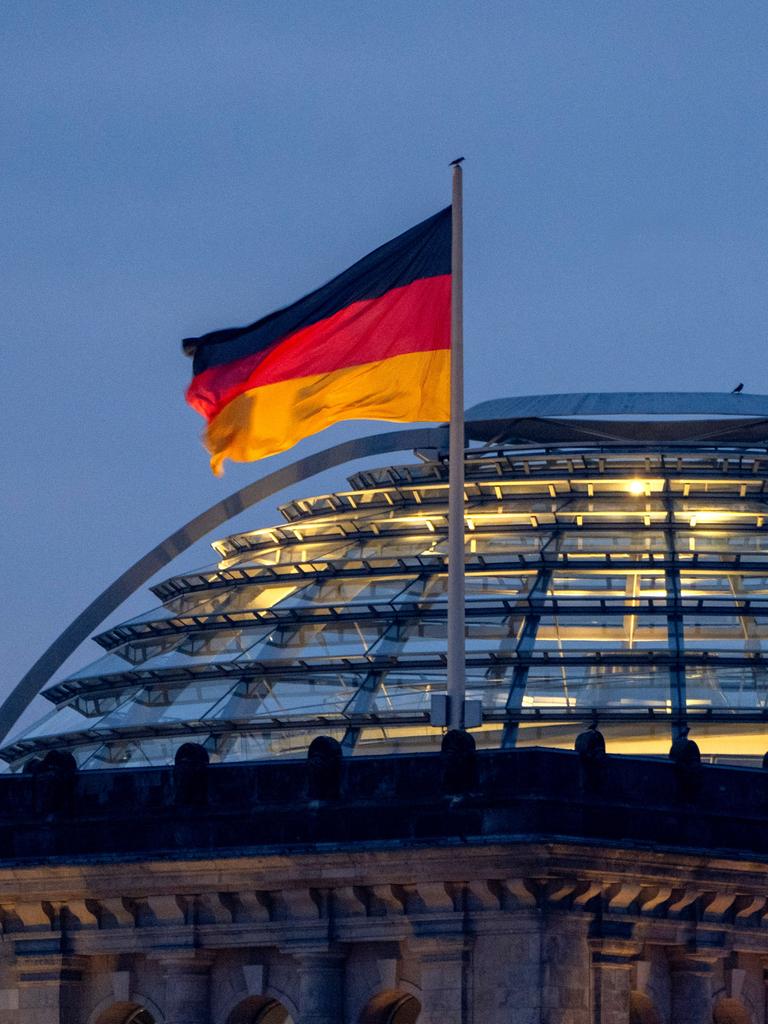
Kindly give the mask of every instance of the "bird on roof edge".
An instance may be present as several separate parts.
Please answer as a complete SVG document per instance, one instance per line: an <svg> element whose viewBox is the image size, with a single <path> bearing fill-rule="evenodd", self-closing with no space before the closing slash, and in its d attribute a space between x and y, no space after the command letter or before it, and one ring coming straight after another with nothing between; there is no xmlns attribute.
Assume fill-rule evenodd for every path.
<svg viewBox="0 0 768 1024"><path fill-rule="evenodd" d="M743 383L739 383L733 390L731 393L734 394L740 393L743 391L744 385Z"/></svg>

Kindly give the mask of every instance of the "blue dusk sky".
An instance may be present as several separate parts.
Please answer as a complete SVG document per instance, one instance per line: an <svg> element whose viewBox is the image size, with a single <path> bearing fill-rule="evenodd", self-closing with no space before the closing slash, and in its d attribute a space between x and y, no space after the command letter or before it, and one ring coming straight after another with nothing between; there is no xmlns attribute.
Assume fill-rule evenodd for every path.
<svg viewBox="0 0 768 1024"><path fill-rule="evenodd" d="M180 352L181 337L250 321L305 294L378 245L449 202L449 160L465 156L466 405L502 395L585 390L729 390L741 380L748 391L765 392L768 327L768 5L761 1L527 0L492 2L369 0L280 3L141 0L9 0L0 7L2 147L0 232L3 344L2 695L12 686L62 628L126 566L193 515L275 466L379 425L343 423L260 465L229 465L224 479L213 479L200 440L201 420L183 401L191 364ZM232 530L265 524L275 517L274 504L233 520ZM173 566L189 569L212 561L203 542ZM306 485L309 493L344 484L339 471ZM149 608L155 600L144 591L117 618ZM101 650L88 640L69 667L94 659Z"/></svg>

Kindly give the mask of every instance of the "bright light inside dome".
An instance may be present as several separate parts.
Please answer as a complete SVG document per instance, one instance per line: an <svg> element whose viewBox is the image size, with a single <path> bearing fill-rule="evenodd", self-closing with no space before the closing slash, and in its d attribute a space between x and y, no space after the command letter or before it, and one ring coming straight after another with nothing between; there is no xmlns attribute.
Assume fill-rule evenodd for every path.
<svg viewBox="0 0 768 1024"><path fill-rule="evenodd" d="M645 491L645 482L638 479L633 479L629 481L628 489L630 494L637 496L643 495Z"/></svg>

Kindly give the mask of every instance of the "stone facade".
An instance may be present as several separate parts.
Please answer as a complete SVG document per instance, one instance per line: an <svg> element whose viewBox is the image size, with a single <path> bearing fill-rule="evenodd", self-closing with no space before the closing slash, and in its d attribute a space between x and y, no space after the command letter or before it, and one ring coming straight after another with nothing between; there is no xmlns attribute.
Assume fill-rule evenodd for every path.
<svg viewBox="0 0 768 1024"><path fill-rule="evenodd" d="M243 781L260 791L257 766L212 768L210 785L185 794L182 808L170 772L118 773L75 779L67 810L50 809L33 779L4 779L0 784L0 1023L7 1024L384 1024L643 1024L764 1024L768 957L768 886L763 815L754 818L754 842L726 850L725 836L745 836L750 787L757 803L766 776L759 771L707 768L698 780L682 779L675 765L608 757L587 771L576 753L484 753L467 793L447 793L438 756L362 760L344 768L339 793L323 801L306 799L306 766L285 766L284 799L262 823L262 842L242 841L251 812ZM287 841L288 823L322 832L322 839ZM161 820L173 825L176 845L158 844ZM229 841L209 823L229 810ZM232 807L210 805L211 795L230 787ZM100 783L103 799L97 807L85 798ZM17 800L38 793L22 815ZM707 850L693 840L707 835L715 842ZM635 815L626 801L634 777ZM398 789L411 772L413 793Z"/></svg>
<svg viewBox="0 0 768 1024"><path fill-rule="evenodd" d="M479 1022L522 1024L764 1024L764 966L768 961L768 904L765 867L761 864L623 851L560 844L491 844L480 848L311 853L289 858L273 855L216 860L38 867L0 872L3 928L0 1019L9 1024L123 1024L141 1007L156 1024L222 1024L257 1020L277 1000L297 1024L334 1024L389 1020L386 1010L408 994L421 1004L420 1024Z"/></svg>

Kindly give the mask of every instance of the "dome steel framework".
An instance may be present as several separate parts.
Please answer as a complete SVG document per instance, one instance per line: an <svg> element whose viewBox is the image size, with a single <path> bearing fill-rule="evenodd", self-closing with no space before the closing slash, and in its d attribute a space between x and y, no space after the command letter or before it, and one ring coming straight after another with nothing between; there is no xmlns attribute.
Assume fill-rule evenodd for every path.
<svg viewBox="0 0 768 1024"><path fill-rule="evenodd" d="M768 531L768 428L760 405L667 404L638 419L621 418L644 410L641 395L622 403L562 403L551 395L546 415L515 414L514 401L486 403L467 413L474 445L466 453L466 613L467 697L482 700L483 725L473 732L479 746L572 746L576 734L596 715L610 751L665 755L675 732L687 725L707 758L749 761L768 749ZM55 707L46 717L9 739L0 754L14 769L47 749L70 749L83 768L169 763L182 741L203 742L214 761L303 755L315 735L335 735L349 755L428 749L439 744L442 730L429 724L430 695L445 691L447 461L441 453L423 453L411 464L364 470L351 477L348 490L287 502L281 524L216 541L217 562L204 569L174 576L152 588L162 606L99 634L103 657L44 691ZM709 407L718 419L684 419ZM575 418L584 407L592 419Z"/></svg>

